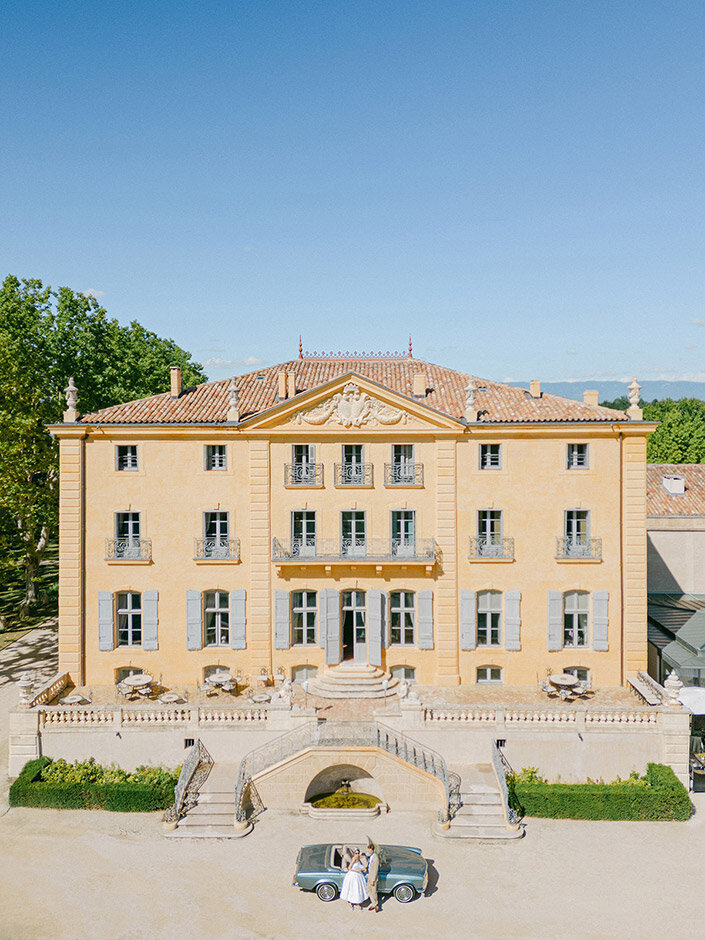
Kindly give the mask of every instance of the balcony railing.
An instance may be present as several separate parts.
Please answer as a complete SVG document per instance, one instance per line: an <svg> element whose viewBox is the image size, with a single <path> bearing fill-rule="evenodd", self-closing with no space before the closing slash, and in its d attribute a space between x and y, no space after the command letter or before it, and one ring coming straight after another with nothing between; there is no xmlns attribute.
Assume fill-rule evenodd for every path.
<svg viewBox="0 0 705 940"><path fill-rule="evenodd" d="M423 464L419 463L385 463L384 478L385 486L423 486Z"/></svg>
<svg viewBox="0 0 705 940"><path fill-rule="evenodd" d="M225 560L238 561L240 557L240 546L239 539L223 538L217 538L194 538L194 560L204 560L217 559Z"/></svg>
<svg viewBox="0 0 705 940"><path fill-rule="evenodd" d="M285 486L319 487L323 485L323 465L319 463L307 463L303 464L285 464Z"/></svg>
<svg viewBox="0 0 705 940"><path fill-rule="evenodd" d="M347 486L372 486L373 478L372 464L366 464L344 463L340 464L336 463L334 466L334 482L336 487Z"/></svg>
<svg viewBox="0 0 705 940"><path fill-rule="evenodd" d="M105 540L105 559L109 561L121 560L128 561L149 561L152 557L152 552L151 539L139 538L134 537L117 539L111 538Z"/></svg>
<svg viewBox="0 0 705 940"><path fill-rule="evenodd" d="M480 537L471 537L469 540L469 556L471 559L482 558L514 559L514 538L495 538L484 536Z"/></svg>
<svg viewBox="0 0 705 940"><path fill-rule="evenodd" d="M407 561L431 564L435 561L435 543L433 539L418 539L411 541L400 539L317 539L314 543L301 540L286 541L274 538L272 558L276 562L317 562L321 563L360 560L372 563L387 561L406 563Z"/></svg>
<svg viewBox="0 0 705 940"><path fill-rule="evenodd" d="M572 538L558 537L556 547L556 558L561 559L579 558L588 559L602 559L602 542L601 538Z"/></svg>

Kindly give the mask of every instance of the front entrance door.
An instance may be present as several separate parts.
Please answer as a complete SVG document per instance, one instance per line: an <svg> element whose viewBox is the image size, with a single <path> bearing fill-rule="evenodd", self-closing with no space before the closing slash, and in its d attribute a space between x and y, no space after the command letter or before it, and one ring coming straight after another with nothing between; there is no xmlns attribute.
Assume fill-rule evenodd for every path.
<svg viewBox="0 0 705 940"><path fill-rule="evenodd" d="M366 663L367 661L366 622L366 595L364 591L357 590L341 591L341 606L343 626L342 634L343 638L343 660Z"/></svg>

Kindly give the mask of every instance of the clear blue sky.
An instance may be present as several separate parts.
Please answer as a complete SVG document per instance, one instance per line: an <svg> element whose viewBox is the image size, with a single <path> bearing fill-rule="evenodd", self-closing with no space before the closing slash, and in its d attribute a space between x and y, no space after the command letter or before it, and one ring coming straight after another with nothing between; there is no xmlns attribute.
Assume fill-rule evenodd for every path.
<svg viewBox="0 0 705 940"><path fill-rule="evenodd" d="M0 215L0 271L98 293L108 312L124 322L134 319L192 351L213 379L296 356L299 331L309 349L403 349L411 332L416 355L496 379L542 378L705 377L705 2L474 0L448 2L247 0L137 3L10 0L4 4L0 51Z"/></svg>

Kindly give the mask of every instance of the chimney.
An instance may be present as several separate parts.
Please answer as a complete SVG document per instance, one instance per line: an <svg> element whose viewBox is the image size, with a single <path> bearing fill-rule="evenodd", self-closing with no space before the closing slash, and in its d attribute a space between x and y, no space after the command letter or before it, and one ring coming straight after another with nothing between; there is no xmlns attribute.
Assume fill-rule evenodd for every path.
<svg viewBox="0 0 705 940"><path fill-rule="evenodd" d="M529 391L532 398L541 398L541 385L540 380L535 379L530 381L530 387Z"/></svg>
<svg viewBox="0 0 705 940"><path fill-rule="evenodd" d="M287 397L287 373L282 371L277 373L278 389L278 394L279 400L285 400Z"/></svg>
<svg viewBox="0 0 705 940"><path fill-rule="evenodd" d="M291 398L295 397L296 391L296 372L292 371L286 373L287 385L286 389L288 398Z"/></svg>
<svg viewBox="0 0 705 940"><path fill-rule="evenodd" d="M599 390L584 390L583 395L583 401L587 404L593 406L598 406Z"/></svg>
<svg viewBox="0 0 705 940"><path fill-rule="evenodd" d="M662 481L662 485L670 495L684 495L685 491L685 480L683 477L676 475L664 475Z"/></svg>
<svg viewBox="0 0 705 940"><path fill-rule="evenodd" d="M170 394L172 398L178 398L182 391L182 375L180 367L176 366L172 366L170 370Z"/></svg>
<svg viewBox="0 0 705 940"><path fill-rule="evenodd" d="M427 381L426 374L422 372L418 372L413 375L413 397L422 398L426 397Z"/></svg>

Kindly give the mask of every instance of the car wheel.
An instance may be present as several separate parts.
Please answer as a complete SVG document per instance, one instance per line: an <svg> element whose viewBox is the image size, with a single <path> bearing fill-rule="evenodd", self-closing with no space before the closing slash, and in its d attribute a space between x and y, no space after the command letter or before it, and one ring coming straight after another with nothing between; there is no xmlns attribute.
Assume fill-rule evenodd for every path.
<svg viewBox="0 0 705 940"><path fill-rule="evenodd" d="M333 883L324 883L318 885L316 889L316 893L319 899L325 902L327 902L335 900L338 894L338 889Z"/></svg>
<svg viewBox="0 0 705 940"><path fill-rule="evenodd" d="M393 894L397 901L401 903L407 903L411 901L415 898L416 892L413 886L408 884L402 884L395 887Z"/></svg>

